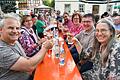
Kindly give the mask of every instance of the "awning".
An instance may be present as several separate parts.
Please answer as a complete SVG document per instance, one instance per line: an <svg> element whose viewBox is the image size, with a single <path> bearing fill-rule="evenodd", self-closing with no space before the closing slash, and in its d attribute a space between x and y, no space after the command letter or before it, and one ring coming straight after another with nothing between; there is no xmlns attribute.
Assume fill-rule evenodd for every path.
<svg viewBox="0 0 120 80"><path fill-rule="evenodd" d="M120 9L120 5L116 5L118 6L114 6L114 9Z"/></svg>
<svg viewBox="0 0 120 80"><path fill-rule="evenodd" d="M34 7L37 8L46 8L50 9L51 7L45 5L41 5L41 6Z"/></svg>
<svg viewBox="0 0 120 80"><path fill-rule="evenodd" d="M120 9L120 5L119 4L118 9Z"/></svg>

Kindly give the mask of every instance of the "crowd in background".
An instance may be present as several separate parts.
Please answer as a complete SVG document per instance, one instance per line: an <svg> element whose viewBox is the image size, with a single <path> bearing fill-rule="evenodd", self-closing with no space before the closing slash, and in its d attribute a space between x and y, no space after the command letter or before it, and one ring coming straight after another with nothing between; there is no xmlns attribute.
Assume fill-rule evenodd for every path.
<svg viewBox="0 0 120 80"><path fill-rule="evenodd" d="M13 77L13 72L14 74L15 80L18 80L19 75L23 77L19 80L27 80L28 76L26 72L31 72L32 75L34 75L34 71L37 64L41 62L44 57L44 56L48 49L52 47L51 41L47 39L49 36L46 37L45 32L54 30L49 26L52 24L56 25L58 29L63 35L63 37L67 44L73 58L83 78L83 80L119 80L120 78L120 68L119 70L120 64L120 40L119 42L120 34L120 15L117 13L113 13L111 16L108 12L104 12L101 16L96 15L96 16L90 13L82 15L81 16L80 12L75 12L71 15L68 14L70 13L65 12L62 15L59 10L57 11L53 11L55 12L50 14L48 13L42 14L42 13L35 15L37 14L32 13L29 15L24 15L20 16L21 20L16 19L15 18L16 16L12 17L10 16L4 17L1 19L0 26L0 31L1 29L0 36L0 61L1 69L0 78L4 77L2 78L5 80L9 80L8 77ZM1 56L4 56L7 55L5 60L10 65L4 64L4 58ZM20 64L21 64L27 68L23 69L19 68ZM19 54L24 52L24 57L21 58L20 56L23 56L23 54ZM33 76L32 76L28 78L30 79L32 80ZM15 46L19 45L20 46L20 50L19 48ZM14 52L15 53L19 53L18 54L14 56ZM3 51L3 50L4 49L5 49L9 52ZM9 59L13 61L9 63ZM10 50L14 48L15 51ZM3 52L7 54L2 55ZM25 61L23 64L20 60L22 59L23 63ZM19 43L20 44L14 42L18 41ZM11 31L5 31L5 29ZM11 40L13 40L11 42L7 40ZM16 52L16 48L18 51L18 52ZM14 36L16 36L17 35L16 39ZM10 56L13 56L9 58L8 57ZM14 72L14 71L18 71L19 72ZM18 20L18 22L14 21ZM9 49L9 45L10 47L11 49ZM8 54L11 52L9 56ZM9 39L10 35L11 38ZM8 22L9 24L6 23ZM15 30L16 32L13 31ZM7 34L8 33L9 36Z"/></svg>

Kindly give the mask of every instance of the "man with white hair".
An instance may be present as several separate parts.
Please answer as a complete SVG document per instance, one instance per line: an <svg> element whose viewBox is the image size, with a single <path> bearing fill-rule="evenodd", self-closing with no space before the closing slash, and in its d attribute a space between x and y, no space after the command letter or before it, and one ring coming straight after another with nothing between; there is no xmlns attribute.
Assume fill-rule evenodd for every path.
<svg viewBox="0 0 120 80"><path fill-rule="evenodd" d="M21 46L17 41L20 34L20 20L19 16L14 13L7 13L9 14L5 14L3 18L0 22L0 31L1 35L0 40L0 80L29 80L29 77L30 75L37 65L39 63L42 61L45 55L45 54L48 50L48 49L52 48L53 45L51 41L49 40L48 40L43 44L41 49L37 54L30 58L26 57L25 53L24 52L24 51Z"/></svg>

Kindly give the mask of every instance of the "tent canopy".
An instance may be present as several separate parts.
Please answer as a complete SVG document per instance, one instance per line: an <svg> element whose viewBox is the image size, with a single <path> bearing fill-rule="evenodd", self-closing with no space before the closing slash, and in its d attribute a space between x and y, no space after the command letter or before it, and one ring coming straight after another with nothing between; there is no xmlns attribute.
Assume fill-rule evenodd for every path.
<svg viewBox="0 0 120 80"><path fill-rule="evenodd" d="M46 8L50 9L51 7L45 5L41 5L34 8Z"/></svg>

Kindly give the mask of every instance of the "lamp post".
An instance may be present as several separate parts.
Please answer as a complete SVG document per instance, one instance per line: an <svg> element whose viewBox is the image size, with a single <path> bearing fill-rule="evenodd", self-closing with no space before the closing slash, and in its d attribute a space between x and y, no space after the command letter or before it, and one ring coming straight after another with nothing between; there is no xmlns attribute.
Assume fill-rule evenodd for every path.
<svg viewBox="0 0 120 80"><path fill-rule="evenodd" d="M111 12L109 2L112 0L107 0L107 12L111 13L109 12Z"/></svg>
<svg viewBox="0 0 120 80"><path fill-rule="evenodd" d="M109 0L107 0L107 9L109 6Z"/></svg>

